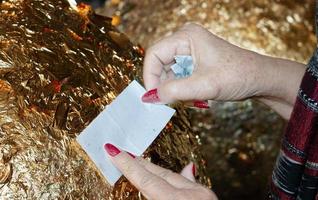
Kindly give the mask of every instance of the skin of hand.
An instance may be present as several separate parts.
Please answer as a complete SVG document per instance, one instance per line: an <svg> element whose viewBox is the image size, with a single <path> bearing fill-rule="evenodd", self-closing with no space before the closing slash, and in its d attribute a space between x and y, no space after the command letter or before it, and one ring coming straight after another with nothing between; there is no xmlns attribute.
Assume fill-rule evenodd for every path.
<svg viewBox="0 0 318 200"><path fill-rule="evenodd" d="M175 173L170 170L160 167L140 157L136 157L131 154L121 150L110 144L106 144L105 149L108 153L113 163L134 186L148 199L153 200L188 200L192 199L209 200L217 200L216 195L212 191L197 183L195 183L195 179L193 173L193 163L188 164L182 171L181 174Z"/></svg>
<svg viewBox="0 0 318 200"><path fill-rule="evenodd" d="M177 101L208 100L225 101L234 101L247 99L252 97L261 101L275 110L285 118L289 118L305 68L303 64L287 60L260 55L233 45L214 35L199 25L193 24L188 24L175 33L163 39L151 47L146 53L143 76L146 87L148 91L143 97L143 102L156 103L171 103ZM112 155L109 150L105 147L114 163L118 168L147 198L152 199L217 199L214 193L200 185L191 181L195 178L190 176L183 176L162 168L140 158L137 158L117 149L116 155ZM191 55L194 61L194 72L189 78L176 79L170 68L176 55ZM187 170L188 166L181 172L188 175Z"/></svg>
<svg viewBox="0 0 318 200"><path fill-rule="evenodd" d="M289 119L301 80L306 68L304 64L282 59L265 56L238 47L214 35L200 25L192 24L188 24L173 34L161 40L147 50L145 58L143 75L145 86L148 90L156 90L157 99L148 101L155 104L157 100L161 103L171 103L177 101L204 100L227 101L236 101L254 97L274 109L286 119ZM174 61L175 55L191 55L195 65L193 73L190 77L179 79L175 79L173 72L170 68Z"/></svg>

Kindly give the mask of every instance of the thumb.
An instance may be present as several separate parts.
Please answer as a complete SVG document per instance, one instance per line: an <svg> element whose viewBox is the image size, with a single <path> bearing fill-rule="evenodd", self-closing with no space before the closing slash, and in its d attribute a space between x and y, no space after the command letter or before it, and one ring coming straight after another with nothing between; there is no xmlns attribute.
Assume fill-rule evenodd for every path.
<svg viewBox="0 0 318 200"><path fill-rule="evenodd" d="M184 167L180 174L184 177L193 182L196 182L195 178L196 168L194 164L195 163L190 162L189 164Z"/></svg>
<svg viewBox="0 0 318 200"><path fill-rule="evenodd" d="M162 83L156 88L151 90L144 94L142 98L143 102L150 103L164 103L162 104L172 103L178 101L202 100L208 99L211 94L211 87L203 77L193 75L187 78L168 80Z"/></svg>

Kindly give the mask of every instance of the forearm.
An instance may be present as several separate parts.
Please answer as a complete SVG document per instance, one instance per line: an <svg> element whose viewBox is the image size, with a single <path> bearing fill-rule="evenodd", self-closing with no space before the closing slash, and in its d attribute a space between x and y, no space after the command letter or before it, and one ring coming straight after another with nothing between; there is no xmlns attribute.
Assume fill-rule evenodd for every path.
<svg viewBox="0 0 318 200"><path fill-rule="evenodd" d="M282 101L268 98L264 97L260 98L257 98L257 100L258 100L266 105L272 109L276 112L283 118L286 120L289 120L291 113L293 109L293 105L288 104Z"/></svg>

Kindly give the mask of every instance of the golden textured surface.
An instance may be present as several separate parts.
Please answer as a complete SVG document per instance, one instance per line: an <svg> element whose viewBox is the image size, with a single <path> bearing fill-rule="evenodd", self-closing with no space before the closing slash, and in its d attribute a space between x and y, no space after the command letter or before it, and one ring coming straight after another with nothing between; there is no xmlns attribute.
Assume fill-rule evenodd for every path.
<svg viewBox="0 0 318 200"><path fill-rule="evenodd" d="M103 109L109 103L134 79L140 80L140 72L143 56L143 49L132 44L124 34L118 32L111 24L111 19L94 14L90 8L82 4L75 9L71 8L66 0L8 0L0 2L0 171L0 199L142 199L140 193L123 178L112 189L106 182L76 142L75 138ZM155 163L178 172L190 161L194 161L198 167L198 181L210 187L209 179L205 175L205 163L198 150L198 141L187 118L187 114L183 108L179 108L169 124L165 128L160 136L144 155Z"/></svg>
<svg viewBox="0 0 318 200"><path fill-rule="evenodd" d="M103 9L97 11L103 15L112 16L122 15L121 23L118 27L130 36L133 41L141 44L146 48L162 37L170 34L188 22L193 22L201 24L215 34L235 44L251 50L280 57L292 58L302 62L306 61L313 51L316 39L314 32L314 16L315 0L298 0L294 1L284 0L258 0L254 1L250 0L235 1L231 0L197 0L193 1L189 0L170 0L159 2L155 0L121 0L120 3L113 4L110 0Z"/></svg>
<svg viewBox="0 0 318 200"><path fill-rule="evenodd" d="M314 22L315 0L309 0L176 0L123 0L115 2L107 1L106 6L98 11L108 16L122 16L118 28L128 34L133 41L147 47L163 36L170 34L187 22L194 22L199 23L217 35L239 46L264 54L292 59L301 62L307 62L315 48L316 40L314 32ZM268 186L268 182L280 143L280 136L283 131L285 122L279 116L262 105L253 101L237 102L215 103L209 111L191 112L190 120L194 129L200 136L203 145L201 151L206 155L208 174L213 182L213 187L220 199L229 200L247 200L264 199Z"/></svg>

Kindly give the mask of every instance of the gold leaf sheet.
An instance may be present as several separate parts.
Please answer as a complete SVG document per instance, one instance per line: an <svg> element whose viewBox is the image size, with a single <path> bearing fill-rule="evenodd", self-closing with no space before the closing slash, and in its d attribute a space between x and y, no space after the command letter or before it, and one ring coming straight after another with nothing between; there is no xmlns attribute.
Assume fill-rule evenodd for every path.
<svg viewBox="0 0 318 200"><path fill-rule="evenodd" d="M141 194L123 178L112 189L107 183L83 151L76 142L75 138L103 109L109 103L134 79L141 81L140 75L143 59L143 49L131 43L128 38L113 27L109 18L96 15L87 5L80 4L76 10L71 8L66 0L8 0L0 2L0 195L1 199L142 199ZM199 152L198 140L191 128L184 108L179 107L177 113L163 131L161 135L147 151L145 157L157 164L175 171L179 171L191 160L197 164L199 174L197 178L202 183L210 187L210 181L205 175L205 162Z"/></svg>

